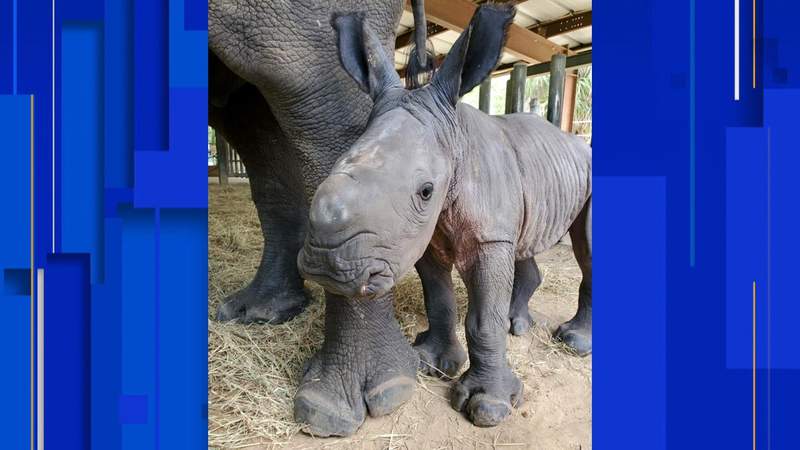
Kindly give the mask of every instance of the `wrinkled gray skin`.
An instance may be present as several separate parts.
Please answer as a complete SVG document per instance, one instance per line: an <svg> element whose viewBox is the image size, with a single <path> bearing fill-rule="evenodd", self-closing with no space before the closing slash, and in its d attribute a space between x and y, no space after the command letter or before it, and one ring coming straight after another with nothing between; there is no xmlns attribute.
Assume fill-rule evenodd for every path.
<svg viewBox="0 0 800 450"><path fill-rule="evenodd" d="M338 64L330 18L333 12L361 10L387 49L393 45L394 32L402 10L403 0L361 1L306 0L296 1L239 0L210 0L209 5L209 76L210 122L239 152L246 166L263 233L268 240L256 276L250 285L232 296L219 308L218 317L222 320L280 323L299 313L309 301L296 267L295 254L302 246L307 219L307 207L314 192L338 157L354 142L365 126L372 101L355 87Z"/></svg>
<svg viewBox="0 0 800 450"><path fill-rule="evenodd" d="M288 320L303 310L309 300L295 261L306 233L309 203L319 183L326 177L337 158L351 146L363 131L372 108L372 98L360 91L340 66L330 20L333 12L361 10L385 50L393 49L395 29L403 7L403 0L363 1L298 0L294 1L214 0L209 1L209 121L239 152L247 169L253 197L266 243L259 268L251 284L231 297L218 309L219 320L278 323ZM326 312L326 336L324 348L308 364L295 406L295 418L316 435L345 435L354 432L366 414L379 415L390 412L409 397L413 389L418 357L401 333L394 318L390 293L368 303L345 301L328 294Z"/></svg>
<svg viewBox="0 0 800 450"><path fill-rule="evenodd" d="M576 317L559 327L556 336L581 354L591 353L591 149L580 139L563 132L535 115L519 114L492 117L457 101L495 68L514 9L498 6L480 7L468 29L464 32L429 85L411 92L403 89L376 39L365 28L364 39L350 46L341 46L346 40L339 39L342 64L359 85L376 99L366 132L336 163L330 176L320 185L310 209L310 231L297 262L304 276L322 284L328 292L355 298L380 298L415 264L423 284L430 329L419 335L415 344L425 363L452 376L466 359L455 334L457 316L450 273L454 265L467 285L469 304L465 327L471 366L452 387L451 404L481 427L499 424L522 399L522 385L506 361L506 334L510 327L516 335L530 326L527 302L541 278L533 256L555 245L569 231L575 254L583 273Z"/></svg>

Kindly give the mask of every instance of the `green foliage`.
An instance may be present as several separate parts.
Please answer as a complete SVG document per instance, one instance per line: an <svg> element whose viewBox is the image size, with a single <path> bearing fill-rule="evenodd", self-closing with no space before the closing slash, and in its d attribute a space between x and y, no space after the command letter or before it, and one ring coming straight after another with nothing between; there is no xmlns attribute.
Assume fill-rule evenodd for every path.
<svg viewBox="0 0 800 450"><path fill-rule="evenodd" d="M531 111L531 103L534 99L536 108L536 113L545 118L547 109L549 93L549 75L545 74L546 75L539 75L528 78L526 83L525 92L524 111L529 112Z"/></svg>
<svg viewBox="0 0 800 450"><path fill-rule="evenodd" d="M573 132L578 135L584 138L587 142L591 143L592 131L592 65L578 69L578 76L576 88L576 104L573 125Z"/></svg>

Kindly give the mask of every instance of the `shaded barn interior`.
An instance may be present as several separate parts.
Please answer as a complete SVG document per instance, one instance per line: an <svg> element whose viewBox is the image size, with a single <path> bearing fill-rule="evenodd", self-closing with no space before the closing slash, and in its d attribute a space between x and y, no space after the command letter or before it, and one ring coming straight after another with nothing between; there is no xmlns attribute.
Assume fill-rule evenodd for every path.
<svg viewBox="0 0 800 450"><path fill-rule="evenodd" d="M244 325L214 320L218 305L251 280L261 258L263 238L244 168L235 152L213 129L209 129L209 307L209 446L217 448L331 448L392 449L408 448L531 448L529 443L536 442L536 449L591 448L592 355L579 359L551 337L556 326L573 316L581 275L568 240L536 257L544 281L531 300L531 310L537 324L527 334L507 337L509 363L525 385L525 400L508 421L495 428L476 427L452 410L448 400L451 381L419 374L413 398L392 414L366 421L354 436L322 440L302 434L293 416L293 400L304 364L322 343L324 318L323 290L316 284L306 283L314 298L308 309L289 322L279 325ZM499 64L491 77L461 100L492 115L516 112L539 114L565 130L591 140L591 0L529 0L513 2L518 6L515 21ZM440 63L468 22L480 0L425 0L427 45ZM395 316L409 341L428 327L421 284L414 270L395 286ZM394 62L396 70L404 77L414 35L412 11L408 2L396 31ZM453 280L460 324L465 320L467 296L463 282L454 274ZM462 346L467 342L461 326L456 334Z"/></svg>

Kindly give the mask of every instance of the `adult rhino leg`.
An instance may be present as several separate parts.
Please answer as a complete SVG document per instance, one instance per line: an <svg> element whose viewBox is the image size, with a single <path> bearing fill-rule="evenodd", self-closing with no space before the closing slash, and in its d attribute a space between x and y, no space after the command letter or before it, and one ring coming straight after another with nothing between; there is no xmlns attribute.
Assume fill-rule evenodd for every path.
<svg viewBox="0 0 800 450"><path fill-rule="evenodd" d="M470 363L470 367L454 385L451 394L451 405L454 409L464 412L476 426L494 426L503 421L522 400L523 385L511 369L506 359L506 342L509 324L508 317L509 304L513 287L513 250L509 244L496 242L480 245L475 263L466 272L464 278L468 290L469 306L465 325Z"/></svg>
<svg viewBox="0 0 800 450"><path fill-rule="evenodd" d="M555 338L563 342L575 351L578 355L583 356L592 352L592 266L591 197L577 218L570 228L570 233L574 254L582 272L583 277L579 289L578 308L574 317L560 326L555 333Z"/></svg>
<svg viewBox="0 0 800 450"><path fill-rule="evenodd" d="M510 327L510 332L514 335L518 336L527 333L534 321L529 311L528 305L531 297L542 281L539 269L533 257L525 260L516 261L514 271L514 280L512 298L509 311Z"/></svg>
<svg viewBox="0 0 800 450"><path fill-rule="evenodd" d="M296 266L296 256L302 245L306 230L307 211L299 165L294 154L264 99L253 85L247 85L232 94L224 108L211 107L210 114L212 125L219 129L240 155L248 174L252 196L258 215L264 242L261 260L253 280L244 288L228 297L218 309L218 320L236 320L244 323L261 322L277 324L290 319L301 312L312 298L304 289L303 281Z"/></svg>
<svg viewBox="0 0 800 450"><path fill-rule="evenodd" d="M304 425L304 431L315 436L346 436L355 432L363 422L367 413L372 416L388 415L412 396L416 381L416 371L419 363L417 355L406 340L394 315L392 293L376 299L351 299L326 293L325 338L322 348L313 356L307 367L294 401L295 420Z"/></svg>
<svg viewBox="0 0 800 450"><path fill-rule="evenodd" d="M218 309L218 320L236 320L245 324L253 322L277 324L289 320L304 310L311 298L304 285L296 266L296 256L300 249L305 235L305 209L302 202L293 202L277 189L259 188L255 185L269 185L262 175L253 175L249 173L251 188L261 227L264 243L260 264L252 281L244 288L228 297Z"/></svg>
<svg viewBox="0 0 800 450"><path fill-rule="evenodd" d="M456 329L458 317L451 276L452 264L442 264L436 260L429 248L415 266L422 282L426 312L429 324L428 330L419 333L415 339L414 346L420 357L420 370L424 373L434 376L445 375L451 377L455 376L465 361L467 356L456 336Z"/></svg>

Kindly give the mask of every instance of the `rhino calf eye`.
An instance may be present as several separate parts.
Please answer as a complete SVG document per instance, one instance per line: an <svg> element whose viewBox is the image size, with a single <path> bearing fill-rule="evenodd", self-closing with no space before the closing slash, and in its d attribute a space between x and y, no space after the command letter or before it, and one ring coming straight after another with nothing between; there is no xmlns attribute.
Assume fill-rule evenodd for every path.
<svg viewBox="0 0 800 450"><path fill-rule="evenodd" d="M426 201L430 199L433 193L433 184L429 182L427 182L421 186L418 193L421 198Z"/></svg>

